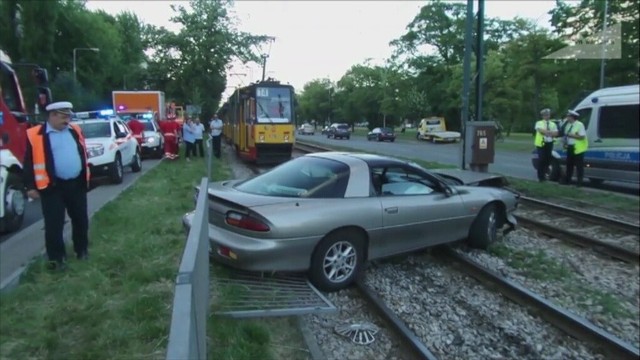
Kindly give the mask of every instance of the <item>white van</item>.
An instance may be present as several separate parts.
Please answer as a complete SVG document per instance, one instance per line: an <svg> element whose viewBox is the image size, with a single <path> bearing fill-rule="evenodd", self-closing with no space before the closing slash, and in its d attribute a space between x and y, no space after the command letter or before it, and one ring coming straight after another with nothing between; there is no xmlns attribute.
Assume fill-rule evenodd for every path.
<svg viewBox="0 0 640 360"><path fill-rule="evenodd" d="M639 111L640 95L640 85L625 86L606 88L595 91L583 100L573 109L580 114L579 120L585 125L589 146L584 158L585 168L584 176L593 183L598 184L606 180L636 183L640 183L640 141L639 137L640 127ZM566 163L566 153L561 145L561 141L557 141L553 154L554 158L549 170L549 179L558 180L564 173L564 167ZM537 155L534 151L533 166L537 168Z"/></svg>

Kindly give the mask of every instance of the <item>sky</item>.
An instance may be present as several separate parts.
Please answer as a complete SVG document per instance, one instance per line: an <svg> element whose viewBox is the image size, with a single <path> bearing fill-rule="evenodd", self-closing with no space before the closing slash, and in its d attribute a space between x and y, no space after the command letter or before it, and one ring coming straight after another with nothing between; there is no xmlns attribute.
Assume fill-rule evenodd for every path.
<svg viewBox="0 0 640 360"><path fill-rule="evenodd" d="M255 1L241 0L234 3L234 13L238 20L238 29L250 33L275 37L275 41L263 50L270 52L266 67L266 76L291 84L300 92L306 83L314 79L327 78L337 82L352 65L360 64L371 58L374 64L380 64L393 53L388 43L406 33L406 26L412 21L426 1ZM178 27L169 21L172 14L170 4L177 3L188 4L180 1L110 1L88 0L86 7L91 10L101 9L114 15L122 11L132 11L144 22L176 31ZM486 0L485 5L485 17L496 17L504 19L511 19L516 16L531 19L542 26L547 26L550 17L547 13L555 6L555 0ZM261 78L263 68L258 64L235 64L228 74L224 100L237 86L246 85Z"/></svg>

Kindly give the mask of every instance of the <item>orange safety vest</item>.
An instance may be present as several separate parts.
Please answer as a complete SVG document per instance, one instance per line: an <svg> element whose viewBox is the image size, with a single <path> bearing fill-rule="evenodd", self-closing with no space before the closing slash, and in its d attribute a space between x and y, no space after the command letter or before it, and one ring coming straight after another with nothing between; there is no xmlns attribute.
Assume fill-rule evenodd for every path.
<svg viewBox="0 0 640 360"><path fill-rule="evenodd" d="M50 183L49 175L46 170L46 162L43 136L41 133L43 125L38 125L27 129L27 136L32 148L32 153L33 167L36 189L42 190L48 187ZM85 140L82 132L79 126L75 124L69 124L78 136L78 139L83 150L82 154L86 168L86 176L87 184L89 184L90 178L90 173L87 156Z"/></svg>

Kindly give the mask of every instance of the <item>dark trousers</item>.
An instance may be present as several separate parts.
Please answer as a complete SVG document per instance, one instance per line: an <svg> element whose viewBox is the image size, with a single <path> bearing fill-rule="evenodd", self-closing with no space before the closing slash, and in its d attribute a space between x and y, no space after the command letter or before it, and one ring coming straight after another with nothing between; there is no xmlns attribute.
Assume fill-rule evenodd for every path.
<svg viewBox="0 0 640 360"><path fill-rule="evenodd" d="M566 172L565 183L570 184L572 179L574 166L576 168L577 184L582 185L584 173L584 153L574 154L575 148L572 144L567 147L567 155Z"/></svg>
<svg viewBox="0 0 640 360"><path fill-rule="evenodd" d="M195 143L193 143L185 141L185 156L186 158L190 158L190 156L192 153L194 157L196 156L195 147Z"/></svg>
<svg viewBox="0 0 640 360"><path fill-rule="evenodd" d="M204 157L204 150L203 143L203 139L197 139L195 140L194 149L194 156L197 156Z"/></svg>
<svg viewBox="0 0 640 360"><path fill-rule="evenodd" d="M221 136L219 135L217 136L213 136L211 137L212 139L213 153L216 158L220 158L221 154Z"/></svg>
<svg viewBox="0 0 640 360"><path fill-rule="evenodd" d="M61 261L66 259L66 251L63 236L65 217L65 209L71 219L72 231L72 238L74 249L77 255L86 254L88 247L88 224L87 201L87 193L86 182L79 178L72 180L56 180L55 186L47 188L40 193L41 204L45 226L45 242L47 254L50 261Z"/></svg>
<svg viewBox="0 0 640 360"><path fill-rule="evenodd" d="M552 158L553 142L545 143L542 147L537 147L538 159L537 176L539 181L544 181L546 178L546 172L548 168Z"/></svg>

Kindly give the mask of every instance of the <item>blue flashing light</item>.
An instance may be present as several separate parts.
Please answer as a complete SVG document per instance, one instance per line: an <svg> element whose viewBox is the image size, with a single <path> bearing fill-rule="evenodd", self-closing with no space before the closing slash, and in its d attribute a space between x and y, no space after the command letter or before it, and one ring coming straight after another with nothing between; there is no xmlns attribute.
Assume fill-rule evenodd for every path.
<svg viewBox="0 0 640 360"><path fill-rule="evenodd" d="M100 113L101 116L107 116L114 115L114 111L111 109L107 109L105 110L101 110Z"/></svg>
<svg viewBox="0 0 640 360"><path fill-rule="evenodd" d="M147 113L148 114L143 114L142 117L144 119L151 119L153 118L153 114Z"/></svg>

